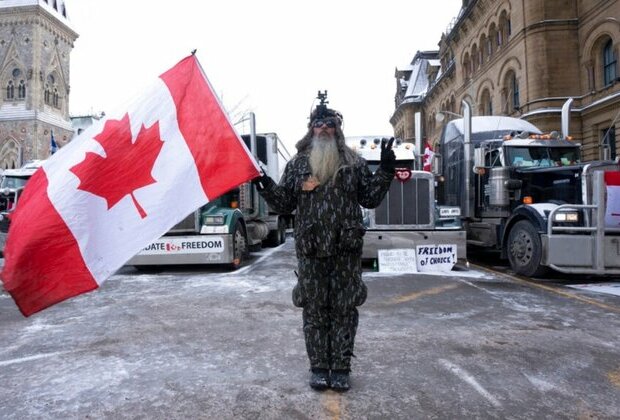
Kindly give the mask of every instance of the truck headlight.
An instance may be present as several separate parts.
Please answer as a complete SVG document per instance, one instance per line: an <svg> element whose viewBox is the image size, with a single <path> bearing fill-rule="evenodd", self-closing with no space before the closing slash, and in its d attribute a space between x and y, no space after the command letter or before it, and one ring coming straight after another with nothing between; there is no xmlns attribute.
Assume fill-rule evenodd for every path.
<svg viewBox="0 0 620 420"><path fill-rule="evenodd" d="M558 212L554 214L554 221L557 222L578 222L579 220L579 213L577 212Z"/></svg>
<svg viewBox="0 0 620 420"><path fill-rule="evenodd" d="M439 216L443 218L460 217L461 213L460 207L440 207L439 210Z"/></svg>
<svg viewBox="0 0 620 420"><path fill-rule="evenodd" d="M225 222L225 216L223 215L209 215L204 217L204 224L207 225L223 225Z"/></svg>

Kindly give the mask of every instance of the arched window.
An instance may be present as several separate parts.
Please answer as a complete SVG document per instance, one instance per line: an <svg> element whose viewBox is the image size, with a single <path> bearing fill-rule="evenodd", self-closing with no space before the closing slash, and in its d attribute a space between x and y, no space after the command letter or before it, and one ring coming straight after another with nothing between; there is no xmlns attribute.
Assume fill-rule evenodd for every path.
<svg viewBox="0 0 620 420"><path fill-rule="evenodd" d="M494 53L498 35L495 23L494 23L490 25L487 42L487 55L490 56Z"/></svg>
<svg viewBox="0 0 620 420"><path fill-rule="evenodd" d="M603 73L604 85L606 86L614 82L617 74L616 70L617 60L613 48L613 44L611 39L609 39L604 46L602 51L603 57Z"/></svg>
<svg viewBox="0 0 620 420"><path fill-rule="evenodd" d="M46 83L44 87L44 98L45 104L56 107L56 108L60 108L60 99L59 92L55 77L53 73L47 76Z"/></svg>
<svg viewBox="0 0 620 420"><path fill-rule="evenodd" d="M477 71L479 67L478 50L477 46L475 43L472 48L471 58L473 66L473 72L475 72Z"/></svg>
<svg viewBox="0 0 620 420"><path fill-rule="evenodd" d="M18 98L21 99L25 99L26 95L26 87L25 82L24 80L20 80L20 82L18 86Z"/></svg>
<svg viewBox="0 0 620 420"><path fill-rule="evenodd" d="M511 70L504 76L502 90L502 100L503 104L502 108L507 115L509 115L519 110L520 106L520 94L518 80L515 72Z"/></svg>
<svg viewBox="0 0 620 420"><path fill-rule="evenodd" d="M479 58L478 56L479 65L481 66L485 63L485 58L489 56L487 49L487 39L486 34L483 34L480 39L479 50Z"/></svg>
<svg viewBox="0 0 620 420"><path fill-rule="evenodd" d="M479 114L485 116L493 115L493 111L492 102L489 90L485 88L481 95L479 102L480 106L479 110Z"/></svg>
<svg viewBox="0 0 620 420"><path fill-rule="evenodd" d="M471 76L471 63L469 55L469 53L466 53L463 62L463 75L465 80L468 80Z"/></svg>
<svg viewBox="0 0 620 420"><path fill-rule="evenodd" d="M506 11L503 11L500 16L498 34L499 36L498 41L499 39L498 45L506 43L511 34L511 23Z"/></svg>
<svg viewBox="0 0 620 420"><path fill-rule="evenodd" d="M21 100L25 99L26 93L26 84L23 78L23 73L20 68L14 67L11 71L8 78L6 86L6 100ZM17 95L14 93L17 87Z"/></svg>
<svg viewBox="0 0 620 420"><path fill-rule="evenodd" d="M518 81L516 77L516 74L513 72L510 78L510 87L512 91L512 97L511 95L512 105L512 110L514 111L519 109L520 108L519 87Z"/></svg>
<svg viewBox="0 0 620 420"><path fill-rule="evenodd" d="M6 89L6 99L10 100L14 99L14 85L12 80L9 80Z"/></svg>

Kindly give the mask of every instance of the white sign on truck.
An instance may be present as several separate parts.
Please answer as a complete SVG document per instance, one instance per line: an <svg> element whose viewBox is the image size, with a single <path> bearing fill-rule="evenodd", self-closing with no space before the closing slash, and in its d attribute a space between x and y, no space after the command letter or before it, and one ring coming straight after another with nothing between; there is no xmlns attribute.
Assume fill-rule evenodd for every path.
<svg viewBox="0 0 620 420"><path fill-rule="evenodd" d="M218 253L224 251L224 241L222 237L218 236L198 237L200 236L164 236L143 249L141 255L159 255L181 253L187 254L190 253Z"/></svg>

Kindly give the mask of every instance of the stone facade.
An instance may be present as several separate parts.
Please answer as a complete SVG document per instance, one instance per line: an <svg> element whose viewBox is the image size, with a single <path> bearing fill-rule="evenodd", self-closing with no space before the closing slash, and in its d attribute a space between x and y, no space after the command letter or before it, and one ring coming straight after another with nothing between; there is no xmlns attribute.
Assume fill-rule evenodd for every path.
<svg viewBox="0 0 620 420"><path fill-rule="evenodd" d="M18 167L26 161L34 159L44 159L49 156L52 132L59 146L66 144L74 134L69 116L70 68L70 54L78 35L72 28L67 18L64 2L56 0L0 0L0 169Z"/></svg>
<svg viewBox="0 0 620 420"><path fill-rule="evenodd" d="M611 0L464 0L462 8L450 29L442 35L436 52L439 64L430 58L427 68L428 89L419 96L415 107L404 94L403 87L411 82L402 71L397 71L396 109L391 120L396 135L407 139L413 135L413 112L422 111L423 135L433 142L437 142L445 121L462 112L462 100L467 100L472 105L473 115L506 115L526 119L544 131L560 130L561 107L568 98L574 98L571 117L571 135L582 144L584 160L620 156L620 117L620 69L618 62L620 43L620 2ZM436 115L441 111L449 111L443 122L437 122ZM411 67L415 67L416 62L426 58L415 57Z"/></svg>

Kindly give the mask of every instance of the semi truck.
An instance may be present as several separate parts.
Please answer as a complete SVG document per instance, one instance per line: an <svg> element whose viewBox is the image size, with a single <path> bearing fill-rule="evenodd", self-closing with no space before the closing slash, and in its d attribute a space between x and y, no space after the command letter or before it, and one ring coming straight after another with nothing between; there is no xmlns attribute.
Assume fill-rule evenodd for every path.
<svg viewBox="0 0 620 420"><path fill-rule="evenodd" d="M251 251L259 249L263 246L278 246L286 241L286 228L292 225L293 215L283 215L274 213L249 181L233 189L195 211L175 226L162 237L142 250L128 261L126 265L132 265L139 269L149 269L156 266L169 265L224 264L234 269L241 267ZM265 173L277 181L280 177L286 163L290 158L288 151L276 133L255 134L254 114L250 115L251 134L240 136L254 155Z"/></svg>
<svg viewBox="0 0 620 420"><path fill-rule="evenodd" d="M620 229L605 225L606 198L605 193L604 172L620 170L619 162L605 161L582 162L579 145L569 134L569 124L571 99L564 104L562 112L562 132L543 133L528 121L502 116L471 117L471 107L467 101L463 101L464 117L449 122L443 128L436 157L439 164L435 170L439 185L439 200L442 205L459 206L469 246L499 251L501 258L508 258L512 271L524 276L541 276L551 269L565 273L620 274Z"/></svg>
<svg viewBox="0 0 620 420"><path fill-rule="evenodd" d="M458 260L466 260L466 236L460 220L460 208L456 206L440 206L436 205L435 181L432 173L415 169L418 167L414 144L396 139L392 147L396 157L396 172L388 193L376 209L362 209L364 225L366 229L362 259L367 260L374 260L378 258L378 251L382 249L414 249L419 245L456 245ZM353 136L345 139L347 145L365 159L373 173L380 165L380 146L381 138L391 136Z"/></svg>

